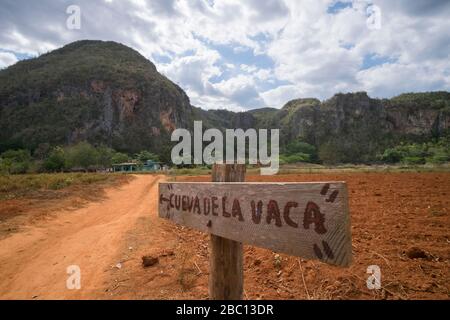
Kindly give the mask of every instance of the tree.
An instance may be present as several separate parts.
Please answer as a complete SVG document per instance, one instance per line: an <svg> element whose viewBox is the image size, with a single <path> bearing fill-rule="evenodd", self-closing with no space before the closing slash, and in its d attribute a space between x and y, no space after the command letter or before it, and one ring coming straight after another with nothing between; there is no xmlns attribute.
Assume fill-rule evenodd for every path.
<svg viewBox="0 0 450 320"><path fill-rule="evenodd" d="M320 145L318 154L319 158L323 163L328 164L334 164L342 162L342 156L340 148L336 145L336 143L332 141L328 141L321 145Z"/></svg>
<svg viewBox="0 0 450 320"><path fill-rule="evenodd" d="M295 140L289 143L288 143L284 149L284 153L289 154L301 153L310 154L316 154L316 150L315 146L309 144L300 140Z"/></svg>
<svg viewBox="0 0 450 320"><path fill-rule="evenodd" d="M116 152L112 149L108 147L104 146L101 146L97 148L98 154L98 165L103 168L108 168L110 167L112 163L112 159L115 153Z"/></svg>
<svg viewBox="0 0 450 320"><path fill-rule="evenodd" d="M31 162L31 158L30 151L21 149L19 150L8 150L1 154L1 164L2 170L8 173L15 174L26 173L30 166Z"/></svg>
<svg viewBox="0 0 450 320"><path fill-rule="evenodd" d="M127 162L129 159L128 155L119 152L115 152L112 156L111 160L112 164L117 164Z"/></svg>
<svg viewBox="0 0 450 320"><path fill-rule="evenodd" d="M98 165L99 154L97 150L93 146L86 142L81 142L71 147L67 147L65 151L66 157L66 167L69 169L82 169L87 170L94 167Z"/></svg>
<svg viewBox="0 0 450 320"><path fill-rule="evenodd" d="M159 160L159 156L146 150L144 150L139 153L135 155L135 157L139 162L143 163L147 161L148 160L152 160L158 162Z"/></svg>
<svg viewBox="0 0 450 320"><path fill-rule="evenodd" d="M0 157L0 172L3 173L9 174L11 172L11 168L13 161L11 159Z"/></svg>
<svg viewBox="0 0 450 320"><path fill-rule="evenodd" d="M54 172L57 171L61 171L65 166L65 155L64 151L65 150L60 147L55 147L50 153L47 159L45 159L44 164L44 168L46 171L50 171Z"/></svg>
<svg viewBox="0 0 450 320"><path fill-rule="evenodd" d="M316 147L300 140L294 140L285 146L282 151L281 159L282 163L310 162L317 162L318 159Z"/></svg>
<svg viewBox="0 0 450 320"><path fill-rule="evenodd" d="M401 161L402 160L404 156L404 152L398 148L389 148L384 151L385 152L381 155L380 160L382 161L390 163L396 163Z"/></svg>

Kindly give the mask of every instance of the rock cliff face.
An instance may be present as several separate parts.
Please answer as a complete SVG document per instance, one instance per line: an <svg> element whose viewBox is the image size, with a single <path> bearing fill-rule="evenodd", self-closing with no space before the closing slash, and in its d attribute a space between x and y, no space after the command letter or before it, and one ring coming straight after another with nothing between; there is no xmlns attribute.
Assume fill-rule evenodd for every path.
<svg viewBox="0 0 450 320"><path fill-rule="evenodd" d="M372 135L383 136L387 135L406 136L410 135L423 136L443 135L449 127L449 113L450 93L444 92L438 92L429 94L431 98L430 102L417 105L412 105L405 101L387 100L372 99L365 92L338 94L323 103L316 101L295 100L288 103L283 107L285 114L283 121L287 123L294 123L293 128L288 138L302 137L311 142L321 143L327 136L348 135ZM294 110L293 114L289 116L289 110ZM412 95L420 97L421 93ZM439 102L437 106L432 103Z"/></svg>
<svg viewBox="0 0 450 320"><path fill-rule="evenodd" d="M345 161L368 161L374 157L375 153L390 145L397 143L402 140L425 140L448 133L450 126L450 93L445 92L406 94L389 100L372 99L364 92L339 94L323 102L313 99L299 99L288 102L281 110L271 113L272 122L270 126L280 128L283 142L286 143L295 139L299 139L319 147L327 143L344 149L349 156ZM344 150L335 150L341 152Z"/></svg>
<svg viewBox="0 0 450 320"><path fill-rule="evenodd" d="M97 41L79 41L37 58L20 62L0 72L0 152L10 148L27 148L32 150L45 141L53 145L66 145L85 140L97 145L104 144L121 151L132 153L145 149L158 153L170 151L170 134L176 128L192 128L194 120L202 120L205 128L280 128L282 145L296 139L301 139L319 148L324 145L338 146L346 151L350 158L356 161L366 161L382 148L404 138L413 139L425 139L446 134L450 126L450 92L405 94L389 100L373 99L363 92L336 95L323 102L316 99L299 99L288 102L282 109L267 108L238 113L222 110L204 110L191 106L189 99L183 90L158 72L153 64L135 51L118 43Z"/></svg>
<svg viewBox="0 0 450 320"><path fill-rule="evenodd" d="M390 129L396 133L408 135L428 135L432 134L437 135L443 135L450 126L450 113L444 109L422 108L418 109L413 107L405 106L390 106L388 102L386 109L387 109L387 121L392 125Z"/></svg>
<svg viewBox="0 0 450 320"><path fill-rule="evenodd" d="M0 134L2 147L24 147L32 149L42 142L67 145L82 140L86 140L94 144L105 144L124 151L135 152L144 149L157 149L163 146L172 130L178 127L191 127L192 108L187 96L182 89L160 74L152 63L133 50L117 43L94 41L81 41L69 45L38 58L20 62L13 66L0 72Z"/></svg>

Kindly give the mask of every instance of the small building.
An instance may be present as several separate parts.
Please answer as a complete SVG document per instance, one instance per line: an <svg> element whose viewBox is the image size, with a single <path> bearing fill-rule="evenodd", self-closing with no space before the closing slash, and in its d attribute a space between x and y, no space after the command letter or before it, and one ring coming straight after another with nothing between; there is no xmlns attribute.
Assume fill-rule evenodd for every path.
<svg viewBox="0 0 450 320"><path fill-rule="evenodd" d="M162 163L151 160L146 160L142 167L142 171L157 171L161 170L161 164Z"/></svg>
<svg viewBox="0 0 450 320"><path fill-rule="evenodd" d="M113 170L111 171L116 172L148 172L157 171L161 170L162 167L160 162L158 162L151 160L147 160L142 164L134 162L133 162L114 164L112 166Z"/></svg>
<svg viewBox="0 0 450 320"><path fill-rule="evenodd" d="M124 163L114 164L112 165L113 169L113 172L130 172L139 171L139 166L138 164L133 162L128 162L130 163Z"/></svg>

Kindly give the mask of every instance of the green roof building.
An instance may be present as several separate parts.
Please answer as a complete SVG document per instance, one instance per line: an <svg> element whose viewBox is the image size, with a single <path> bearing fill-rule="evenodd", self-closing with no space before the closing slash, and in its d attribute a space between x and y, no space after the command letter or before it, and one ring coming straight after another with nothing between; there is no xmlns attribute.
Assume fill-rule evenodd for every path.
<svg viewBox="0 0 450 320"><path fill-rule="evenodd" d="M161 164L162 163L151 160L146 160L143 165L135 162L131 162L115 164L112 165L113 171L114 172L147 172L158 171L162 169Z"/></svg>

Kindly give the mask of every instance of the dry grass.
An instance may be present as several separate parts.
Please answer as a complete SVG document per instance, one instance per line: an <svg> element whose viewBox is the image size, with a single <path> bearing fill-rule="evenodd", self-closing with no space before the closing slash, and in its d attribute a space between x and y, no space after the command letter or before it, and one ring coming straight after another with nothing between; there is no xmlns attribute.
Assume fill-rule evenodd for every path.
<svg viewBox="0 0 450 320"><path fill-rule="evenodd" d="M192 255L185 251L181 251L181 264L178 271L178 282L181 286L183 292L189 291L193 287L195 286L195 283L199 274L199 268L196 264L194 260Z"/></svg>
<svg viewBox="0 0 450 320"><path fill-rule="evenodd" d="M116 174L88 173L56 173L54 174L35 174L13 175L0 175L0 200L14 199L32 195L39 191L60 190L72 186L76 186L89 185L101 182L113 182L120 176Z"/></svg>

